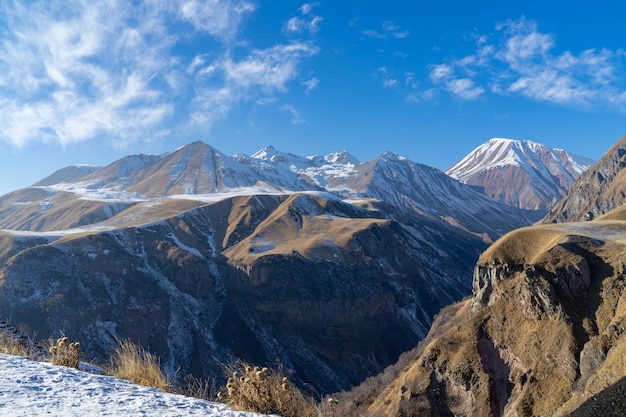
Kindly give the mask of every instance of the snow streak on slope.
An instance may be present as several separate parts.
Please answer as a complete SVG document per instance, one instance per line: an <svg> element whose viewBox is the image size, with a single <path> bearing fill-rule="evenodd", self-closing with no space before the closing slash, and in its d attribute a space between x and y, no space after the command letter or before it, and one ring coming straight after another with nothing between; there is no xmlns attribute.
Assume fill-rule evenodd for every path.
<svg viewBox="0 0 626 417"><path fill-rule="evenodd" d="M570 154L564 150L552 148L530 141L494 138L481 145L445 172L451 176L466 184L482 187L487 195L508 205L531 210L545 210L561 198L582 172L595 162L587 158Z"/></svg>
<svg viewBox="0 0 626 417"><path fill-rule="evenodd" d="M39 415L68 417L101 416L123 417L144 415L151 416L164 416L243 417L257 417L261 414L234 411L224 405L164 392L107 376L90 374L70 368L57 366L44 362L37 362L19 357L0 354L0 409L3 415L15 417Z"/></svg>

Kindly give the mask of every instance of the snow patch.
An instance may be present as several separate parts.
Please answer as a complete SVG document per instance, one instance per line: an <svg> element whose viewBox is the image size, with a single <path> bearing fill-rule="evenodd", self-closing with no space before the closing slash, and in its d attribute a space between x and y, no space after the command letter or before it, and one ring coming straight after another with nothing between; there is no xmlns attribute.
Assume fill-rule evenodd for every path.
<svg viewBox="0 0 626 417"><path fill-rule="evenodd" d="M97 375L70 368L57 366L44 362L37 362L19 357L0 354L0 407L3 415L18 417L42 415L70 417L75 416L102 416L121 417L145 415L169 417L180 416L227 417L247 417L262 416L259 414L234 411L225 405L179 395L166 393L152 388L144 387L108 376Z"/></svg>

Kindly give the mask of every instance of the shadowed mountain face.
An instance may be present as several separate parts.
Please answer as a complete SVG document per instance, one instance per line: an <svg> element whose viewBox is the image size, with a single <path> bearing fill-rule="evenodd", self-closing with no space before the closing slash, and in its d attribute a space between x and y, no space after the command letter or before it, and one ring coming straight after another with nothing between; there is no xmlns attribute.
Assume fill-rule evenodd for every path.
<svg viewBox="0 0 626 417"><path fill-rule="evenodd" d="M575 181L594 161L584 157L573 155L562 149L554 149L534 142L508 139L491 139L474 150L446 172L451 176L466 184L478 187L487 195L507 205L524 209L545 212L564 196L568 189Z"/></svg>
<svg viewBox="0 0 626 417"><path fill-rule="evenodd" d="M80 341L89 358L103 359L116 338L129 338L158 354L167 369L207 377L221 374L220 365L241 357L255 363L274 365L276 358L302 383L311 384L320 394L348 388L383 369L425 336L434 315L441 307L470 294L472 266L487 242L516 227L530 223L524 212L500 204L436 170L389 153L362 165L345 152L304 158L267 148L252 156L226 156L199 141L162 156L135 155L124 158L104 168L53 176L35 186L0 196L0 260L0 316L28 325L43 338L60 330Z"/></svg>
<svg viewBox="0 0 626 417"><path fill-rule="evenodd" d="M611 210L624 204L626 200L626 173L623 169L626 165L626 135L610 148L599 161L584 172L560 202L550 210L543 220L543 223L556 223L572 221L584 221L593 219Z"/></svg>

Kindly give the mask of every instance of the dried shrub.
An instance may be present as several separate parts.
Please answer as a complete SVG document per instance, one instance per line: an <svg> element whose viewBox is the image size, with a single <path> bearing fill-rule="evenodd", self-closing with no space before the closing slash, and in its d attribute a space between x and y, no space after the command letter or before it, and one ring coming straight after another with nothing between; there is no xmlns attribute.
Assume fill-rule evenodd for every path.
<svg viewBox="0 0 626 417"><path fill-rule="evenodd" d="M172 383L165 375L160 366L160 361L156 356L128 340L118 340L118 344L111 359L111 365L107 372L113 376L120 379L124 379L140 385L156 388L167 392L171 391Z"/></svg>
<svg viewBox="0 0 626 417"><path fill-rule="evenodd" d="M244 362L239 362L233 366L225 368L225 373L229 377L226 386L218 394L218 399L235 409L266 414L277 414L283 417L317 417L319 413L314 399L302 393L284 374L281 369L277 370L269 370L265 368L253 367Z"/></svg>
<svg viewBox="0 0 626 417"><path fill-rule="evenodd" d="M78 367L81 357L80 346L79 342L68 343L68 337L61 337L56 342L49 350L51 355L51 362L56 365L70 367L78 369Z"/></svg>

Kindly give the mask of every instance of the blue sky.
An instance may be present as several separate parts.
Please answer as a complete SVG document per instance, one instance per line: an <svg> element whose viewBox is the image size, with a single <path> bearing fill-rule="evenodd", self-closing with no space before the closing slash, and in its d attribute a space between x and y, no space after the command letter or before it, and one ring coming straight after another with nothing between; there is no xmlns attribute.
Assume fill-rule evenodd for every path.
<svg viewBox="0 0 626 417"><path fill-rule="evenodd" d="M252 153L267 145L301 155L325 154L344 148L364 162L387 150L444 170L491 137L528 139L597 159L626 132L626 26L622 23L626 7L613 1L577 2L511 2L477 1L422 2L363 0L304 2L270 0L2 1L0 7L0 194L31 184L64 166L81 163L105 165L128 153L160 154L199 139L227 154Z"/></svg>

